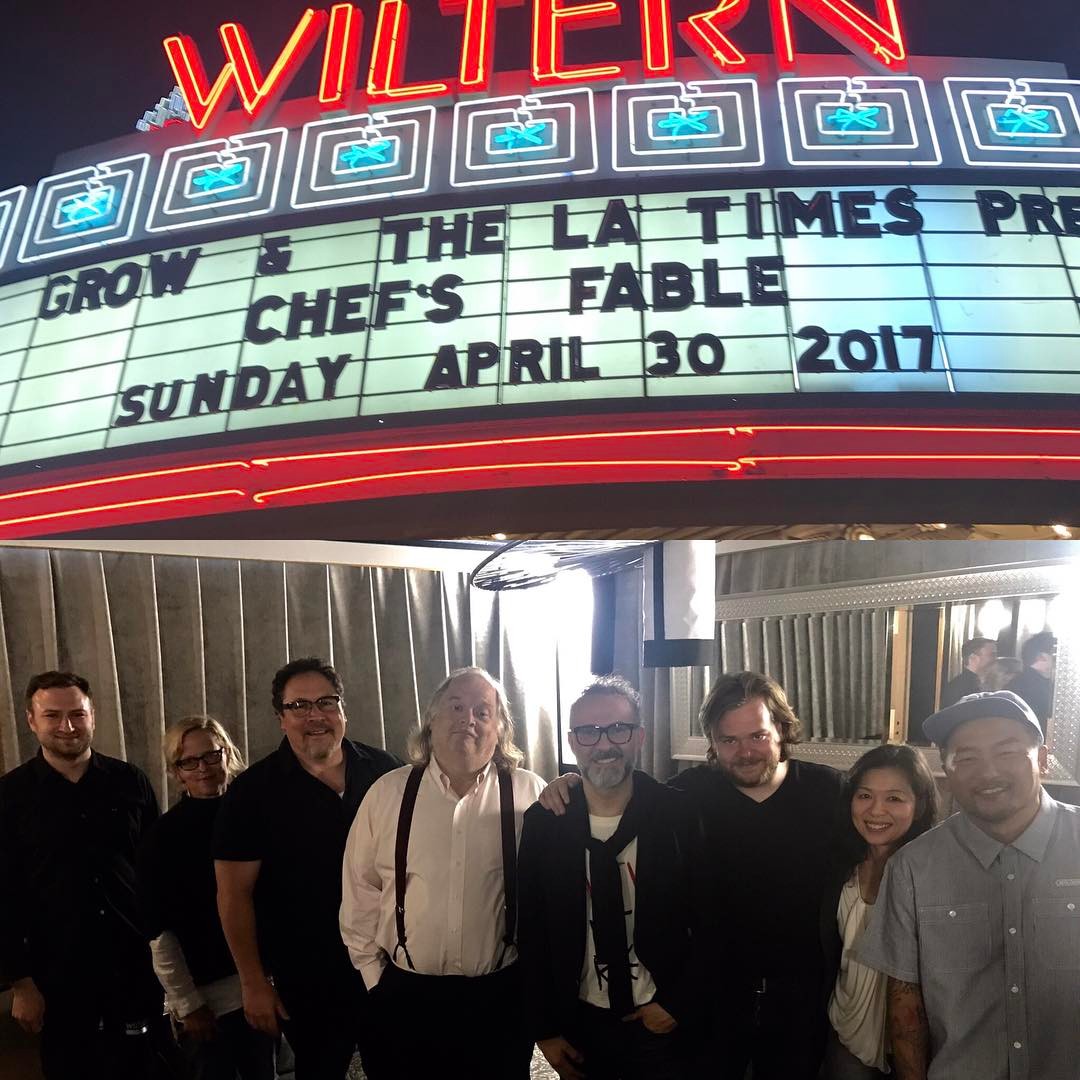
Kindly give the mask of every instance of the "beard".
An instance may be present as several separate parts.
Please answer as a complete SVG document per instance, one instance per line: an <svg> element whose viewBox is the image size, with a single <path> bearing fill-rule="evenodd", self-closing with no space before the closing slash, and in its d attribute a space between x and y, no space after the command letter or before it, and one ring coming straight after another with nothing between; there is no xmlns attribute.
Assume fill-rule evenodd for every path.
<svg viewBox="0 0 1080 1080"><path fill-rule="evenodd" d="M87 732L74 737L63 739L54 736L41 739L42 745L57 757L69 760L75 760L81 757L89 747L91 742L91 735Z"/></svg>
<svg viewBox="0 0 1080 1080"><path fill-rule="evenodd" d="M620 756L616 759L603 762L591 762L584 770L585 777L595 787L599 789L611 789L619 786L632 773L632 763Z"/></svg>
<svg viewBox="0 0 1080 1080"><path fill-rule="evenodd" d="M768 784L774 776L779 764L779 758L771 756L763 760L758 758L753 761L726 763L718 760L716 763L721 772L736 786L746 788L752 788Z"/></svg>

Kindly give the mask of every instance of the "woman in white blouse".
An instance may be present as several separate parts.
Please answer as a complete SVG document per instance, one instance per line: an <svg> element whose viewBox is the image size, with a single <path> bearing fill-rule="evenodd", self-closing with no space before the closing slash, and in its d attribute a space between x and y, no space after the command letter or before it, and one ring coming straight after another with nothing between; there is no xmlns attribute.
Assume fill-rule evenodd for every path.
<svg viewBox="0 0 1080 1080"><path fill-rule="evenodd" d="M826 960L829 1031L823 1080L871 1080L889 1073L886 1027L886 976L858 963L854 954L872 912L887 860L900 847L933 826L938 808L937 788L925 760L917 749L904 745L879 745L865 753L851 769L846 779L844 805L851 809L841 828L836 870L826 890L822 911L822 942Z"/></svg>

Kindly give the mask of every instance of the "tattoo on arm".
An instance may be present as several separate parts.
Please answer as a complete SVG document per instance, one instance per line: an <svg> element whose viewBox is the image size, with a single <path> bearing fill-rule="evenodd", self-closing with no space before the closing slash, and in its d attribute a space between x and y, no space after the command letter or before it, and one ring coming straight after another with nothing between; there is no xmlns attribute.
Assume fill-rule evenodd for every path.
<svg viewBox="0 0 1080 1080"><path fill-rule="evenodd" d="M890 978L887 983L887 999L888 1029L891 1042L897 1080L926 1080L929 1057L929 1026L919 985Z"/></svg>

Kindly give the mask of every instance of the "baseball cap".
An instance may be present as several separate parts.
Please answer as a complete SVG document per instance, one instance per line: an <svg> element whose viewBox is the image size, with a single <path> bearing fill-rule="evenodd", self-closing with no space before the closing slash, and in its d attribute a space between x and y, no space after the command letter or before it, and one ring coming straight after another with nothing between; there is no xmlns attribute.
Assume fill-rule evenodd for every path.
<svg viewBox="0 0 1080 1080"><path fill-rule="evenodd" d="M1031 728L1041 744L1044 740L1043 731L1036 716L1030 707L1019 695L1007 690L969 694L954 704L928 717L922 725L925 735L940 747L944 745L955 728L968 721L983 718L999 717L1017 720Z"/></svg>

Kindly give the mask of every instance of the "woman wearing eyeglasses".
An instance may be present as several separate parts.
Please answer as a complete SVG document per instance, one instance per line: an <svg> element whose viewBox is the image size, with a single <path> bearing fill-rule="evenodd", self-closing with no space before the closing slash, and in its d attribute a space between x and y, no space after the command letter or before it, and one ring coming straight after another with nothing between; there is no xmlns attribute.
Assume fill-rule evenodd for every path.
<svg viewBox="0 0 1080 1080"><path fill-rule="evenodd" d="M222 932L216 905L216 886L211 846L214 823L228 784L244 767L241 755L222 725L210 716L187 717L165 732L165 754L171 773L184 789L180 801L157 822L144 842L139 865L139 890L144 929L150 938L154 968L179 1031L179 1042L195 1080L275 1080L273 1039L249 1026L244 1017L239 977Z"/></svg>

